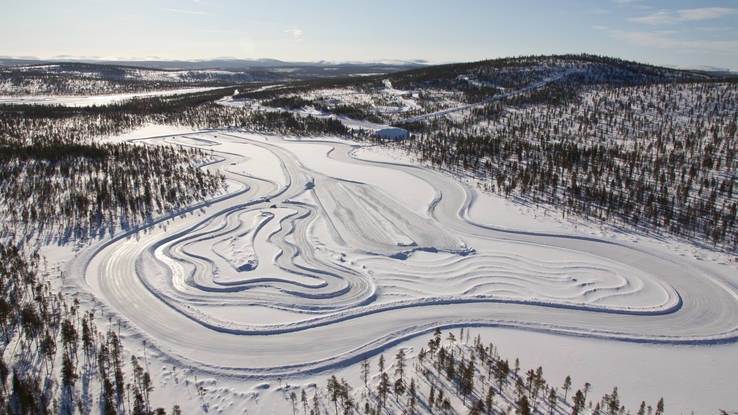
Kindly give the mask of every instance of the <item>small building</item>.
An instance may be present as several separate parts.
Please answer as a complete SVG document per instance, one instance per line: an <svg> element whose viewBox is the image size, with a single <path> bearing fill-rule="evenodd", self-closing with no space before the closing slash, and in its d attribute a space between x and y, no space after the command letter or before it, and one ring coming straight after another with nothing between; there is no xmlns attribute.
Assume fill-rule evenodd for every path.
<svg viewBox="0 0 738 415"><path fill-rule="evenodd" d="M396 127L391 127L387 126L389 127L382 128L375 131L375 134L380 137L388 139L395 140L408 139L409 135L408 131L402 128Z"/></svg>

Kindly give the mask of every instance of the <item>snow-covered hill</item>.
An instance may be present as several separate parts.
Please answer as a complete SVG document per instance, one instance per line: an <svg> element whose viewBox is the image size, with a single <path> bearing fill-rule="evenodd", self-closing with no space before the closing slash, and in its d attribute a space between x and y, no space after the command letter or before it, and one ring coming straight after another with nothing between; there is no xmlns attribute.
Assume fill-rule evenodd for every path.
<svg viewBox="0 0 738 415"><path fill-rule="evenodd" d="M144 98L122 105L95 107L0 106L2 185L2 242L39 249L44 258L3 247L0 317L2 403L12 411L145 413L160 406L175 413L401 413L614 413L659 412L662 396L668 413L735 411L734 379L738 353L738 284L733 242L736 199L736 87L735 80L593 56L570 55L519 58L432 67L375 76L250 85L178 96ZM150 68L111 68L109 85L154 85ZM364 126L397 124L411 133L405 140L383 140ZM59 79L96 79L77 72Z"/></svg>
<svg viewBox="0 0 738 415"><path fill-rule="evenodd" d="M115 93L136 92L197 86L218 86L261 82L276 82L389 73L417 66L410 64L392 64L370 63L365 64L317 63L295 63L275 61L240 61L234 60L194 62L177 61L167 62L102 62L96 63L74 62L40 62L33 64L26 61L4 60L5 65L0 67L0 95L95 95Z"/></svg>

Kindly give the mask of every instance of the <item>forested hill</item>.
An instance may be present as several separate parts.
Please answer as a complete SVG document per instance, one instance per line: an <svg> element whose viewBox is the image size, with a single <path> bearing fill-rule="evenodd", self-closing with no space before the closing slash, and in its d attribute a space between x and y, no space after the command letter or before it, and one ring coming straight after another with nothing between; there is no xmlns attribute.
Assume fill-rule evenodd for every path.
<svg viewBox="0 0 738 415"><path fill-rule="evenodd" d="M613 58L590 55L559 55L555 56L536 56L488 60L476 62L425 67L392 74L387 77L397 87L405 88L432 87L456 88L461 90L488 87L496 87L502 89L520 88L537 82L559 78L574 84L583 85L606 84L611 85L636 85L648 83L711 79L717 76L705 73L672 69Z"/></svg>
<svg viewBox="0 0 738 415"><path fill-rule="evenodd" d="M418 92L428 88L465 93L467 100L473 102L474 98L485 98L508 90L521 88L543 82L557 81L556 84L567 84L571 86L602 85L616 86L671 82L725 80L731 74L683 70L656 66L614 58L583 54L576 55L529 56L420 67L402 71L357 78L347 78L308 80L265 91L259 91L258 96L263 96L310 90L329 87L349 87L370 90L383 87L388 80L395 88ZM256 96L247 92L243 96Z"/></svg>
<svg viewBox="0 0 738 415"><path fill-rule="evenodd" d="M148 122L170 123L212 128L233 126L293 134L351 134L360 139L372 135L350 120L402 127L410 132L410 139L395 143L425 163L473 177L483 189L513 198L555 207L564 215L579 215L649 233L665 233L733 252L738 245L736 131L738 108L737 78L725 74L680 70L591 55L523 56L519 57L425 67L376 75L250 84L172 97L154 97L101 107L71 108L0 105L0 142L34 143L52 138L89 137L126 130Z"/></svg>
<svg viewBox="0 0 738 415"><path fill-rule="evenodd" d="M240 96L265 105L295 111L312 108L325 113L396 125L409 130L412 138L397 144L423 161L444 169L463 172L479 180L482 188L510 197L556 206L564 215L575 214L648 232L673 234L734 252L738 243L735 184L737 169L736 117L738 113L737 78L723 74L680 70L591 55L562 55L521 57L427 67L367 78L301 82L252 91L243 91Z"/></svg>
<svg viewBox="0 0 738 415"><path fill-rule="evenodd" d="M0 95L49 95L53 94L74 95L128 93L197 86L227 86L239 84L252 84L270 82L291 82L301 80L333 78L395 72L420 66L414 63L399 63L395 64L373 63L285 62L274 60L261 60L161 61L99 61L87 62L16 60L0 58Z"/></svg>
<svg viewBox="0 0 738 415"><path fill-rule="evenodd" d="M521 60L469 65L453 70L466 75L439 77L436 85L460 84L493 85L505 91L520 91L503 98L440 117L421 118L411 126L418 138L404 143L406 148L432 164L451 169L459 167L483 179L485 188L507 196L521 197L530 201L555 205L568 213L638 228L647 232L669 233L735 251L738 240L736 209L738 198L735 180L738 170L736 124L738 111L738 85L735 80L707 74L672 70L605 58L585 57L550 58L529 61L528 70L521 70ZM420 70L405 78L407 87L432 84L426 71Z"/></svg>

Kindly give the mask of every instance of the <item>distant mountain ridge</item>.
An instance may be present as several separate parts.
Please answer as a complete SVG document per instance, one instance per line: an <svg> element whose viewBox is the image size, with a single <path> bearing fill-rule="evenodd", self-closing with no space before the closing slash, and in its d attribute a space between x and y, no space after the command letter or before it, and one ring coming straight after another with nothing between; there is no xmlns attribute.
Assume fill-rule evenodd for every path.
<svg viewBox="0 0 738 415"><path fill-rule="evenodd" d="M194 61L94 61L80 60L64 61L0 58L0 83L11 82L4 87L0 87L0 94L33 93L32 89L26 88L20 91L12 85L27 84L29 79L36 79L41 84L47 84L50 78L63 79L65 83L74 78L86 82L120 82L157 83L149 87L157 88L181 85L229 85L256 82L287 82L292 81L362 76L391 73L421 67L418 63L341 63L319 62L286 62L272 59L246 60L229 59ZM75 93L73 84L68 88L56 88L60 93ZM46 88L36 89L41 91Z"/></svg>
<svg viewBox="0 0 738 415"><path fill-rule="evenodd" d="M225 70L244 70L256 68L293 67L313 67L317 66L330 67L342 66L347 67L353 66L358 67L375 67L404 68L426 66L426 62L422 60L412 60L402 61L398 60L367 62L354 61L348 62L334 62L322 60L314 62L294 61L286 61L268 58L258 59L245 59L229 58L194 60L126 60L96 59L57 58L49 59L23 58L7 57L0 56L0 66L10 66L39 65L55 63L80 63L117 66L131 66L151 69L188 70L218 69Z"/></svg>
<svg viewBox="0 0 738 415"><path fill-rule="evenodd" d="M330 62L326 61L310 62L291 62L274 59L257 59L253 60L241 59L184 60L105 60L83 59L28 59L5 57L0 57L0 66L30 66L56 64L67 65L73 65L77 64L106 66L143 68L153 70L203 70L248 71L263 69L285 68L342 69L351 72L371 71L378 72L392 72L424 66L421 61L365 62Z"/></svg>
<svg viewBox="0 0 738 415"><path fill-rule="evenodd" d="M366 81L390 75L392 82L406 86L423 84L464 89L519 84L522 78L534 79L551 74L553 68L577 68L582 70L573 75L584 83L614 82L619 83L644 82L719 77L734 77L738 74L716 68L692 68L662 67L614 58L586 54L531 56L493 59L474 62L428 65L421 61L369 62L288 62L275 59L258 59L252 60L227 58L206 60L137 60L125 61L84 59L48 60L0 57L0 72L6 76L24 77L49 75L101 80L185 83L230 84L245 82L281 82L318 80L361 76Z"/></svg>

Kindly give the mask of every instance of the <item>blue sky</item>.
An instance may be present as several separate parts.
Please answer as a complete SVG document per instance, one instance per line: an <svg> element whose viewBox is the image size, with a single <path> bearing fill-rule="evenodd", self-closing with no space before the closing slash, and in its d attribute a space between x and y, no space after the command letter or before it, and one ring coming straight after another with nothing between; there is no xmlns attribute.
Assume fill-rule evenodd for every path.
<svg viewBox="0 0 738 415"><path fill-rule="evenodd" d="M221 0L32 0L0 0L0 56L53 58L68 57L139 59L273 58L292 61L377 61L422 59L434 63L480 60L490 58L535 54L594 53L662 65L709 66L738 70L738 0L707 1L587 0L540 1L448 0L298 1L269 0L251 1Z"/></svg>

